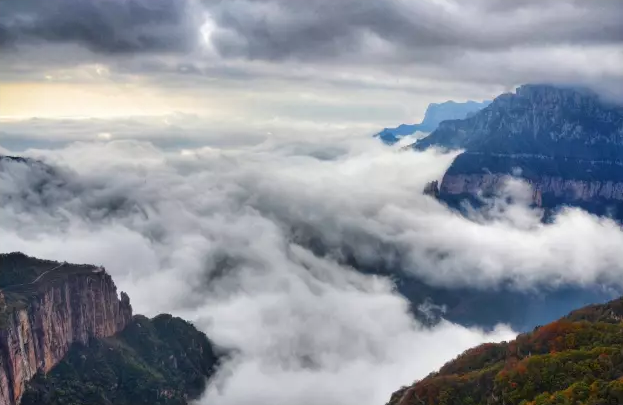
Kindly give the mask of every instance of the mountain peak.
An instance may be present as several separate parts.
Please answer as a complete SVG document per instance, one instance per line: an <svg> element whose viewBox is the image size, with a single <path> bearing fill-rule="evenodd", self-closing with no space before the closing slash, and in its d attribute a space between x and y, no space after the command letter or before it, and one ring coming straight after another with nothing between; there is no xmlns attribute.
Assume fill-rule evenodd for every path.
<svg viewBox="0 0 623 405"><path fill-rule="evenodd" d="M490 105L467 119L443 121L434 132L414 144L415 148L421 150L434 146L449 149L460 149L465 152L458 155L444 176L440 186L440 197L453 205L465 199L478 204L478 195L493 195L506 181L509 176L520 177L529 183L534 190L533 203L544 208L555 208L560 205L579 206L596 214L623 215L623 107L604 101L595 93L587 89L537 84L519 86L514 93L506 93L496 97Z"/></svg>
<svg viewBox="0 0 623 405"><path fill-rule="evenodd" d="M419 130L427 129L430 131L434 130L442 121L452 119L461 119L465 118L470 114L478 111L488 106L491 102L489 99L482 102L478 102L471 100L461 103L450 100L442 103L430 103L425 113L425 116L420 126L424 128Z"/></svg>
<svg viewBox="0 0 623 405"><path fill-rule="evenodd" d="M436 130L427 137L420 140L414 145L418 149L424 149L434 145L450 149L464 149L468 151L482 153L489 152L515 154L551 155L589 159L596 158L619 159L623 152L623 108L602 102L595 93L588 90L557 86L528 84L518 87L515 93L506 93L496 97L490 105L472 116L462 120L443 121Z"/></svg>
<svg viewBox="0 0 623 405"><path fill-rule="evenodd" d="M590 89L578 86L568 85L570 86L549 84L524 84L516 88L515 94L524 97L529 97L547 94L552 94L554 93L564 95L574 96L578 94L591 97L597 97L596 93Z"/></svg>
<svg viewBox="0 0 623 405"><path fill-rule="evenodd" d="M450 119L458 119L467 117L485 107L492 102L487 100L480 102L470 100L466 102L458 102L450 100L440 103L432 103L427 107L423 121L419 124L402 124L397 127L391 128L385 128L374 137L380 137L382 141L390 145L398 142L404 136L413 134L418 131L425 132L430 132L436 129L440 122Z"/></svg>

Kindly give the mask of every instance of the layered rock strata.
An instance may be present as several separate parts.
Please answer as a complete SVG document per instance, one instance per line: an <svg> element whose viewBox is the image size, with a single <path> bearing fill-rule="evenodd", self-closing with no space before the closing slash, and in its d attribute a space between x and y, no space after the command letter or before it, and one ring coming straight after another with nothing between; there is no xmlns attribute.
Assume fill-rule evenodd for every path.
<svg viewBox="0 0 623 405"><path fill-rule="evenodd" d="M74 342L87 343L91 337L104 337L111 336L124 329L132 318L132 309L127 295L122 292L118 298L116 287L112 279L102 268L91 266L79 266L59 264L59 267L42 275L36 280L0 289L1 326L0 331L0 405L12 405L19 402L28 381L39 371L48 372L60 361Z"/></svg>

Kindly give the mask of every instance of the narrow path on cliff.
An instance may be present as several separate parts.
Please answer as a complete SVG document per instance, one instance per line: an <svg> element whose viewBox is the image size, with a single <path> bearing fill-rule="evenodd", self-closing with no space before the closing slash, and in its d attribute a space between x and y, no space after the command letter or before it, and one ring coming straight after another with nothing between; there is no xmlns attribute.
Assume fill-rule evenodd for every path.
<svg viewBox="0 0 623 405"><path fill-rule="evenodd" d="M8 286L6 286L0 289L0 291L10 288L18 287L27 285L31 285L36 283L44 276L49 273L58 269L67 264L68 263L64 262L42 273L34 280L28 283L16 284Z"/></svg>
<svg viewBox="0 0 623 405"><path fill-rule="evenodd" d="M37 277L36 279L29 283L27 284L33 284L39 281L42 277L50 272L58 269L66 264L66 262L64 262L55 267L46 271Z"/></svg>

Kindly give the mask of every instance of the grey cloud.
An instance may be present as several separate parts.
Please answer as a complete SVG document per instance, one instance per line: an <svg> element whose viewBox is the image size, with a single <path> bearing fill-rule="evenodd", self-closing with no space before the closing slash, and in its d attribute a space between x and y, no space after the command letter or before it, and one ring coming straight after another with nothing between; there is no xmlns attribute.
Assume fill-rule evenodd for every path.
<svg viewBox="0 0 623 405"><path fill-rule="evenodd" d="M168 1L164 0L90 0L86 1L68 0L39 1L34 0L4 1L0 4L0 47L6 49L15 44L37 41L56 43L78 43L94 51L111 54L137 52L181 52L190 50L195 46L199 38L199 27L201 15L197 15L191 0Z"/></svg>
<svg viewBox="0 0 623 405"><path fill-rule="evenodd" d="M204 1L200 4L192 0L169 1L125 0L113 1L91 0L86 1L66 0L45 1L28 0L16 2L5 1L0 6L0 46L6 47L9 43L35 39L53 42L77 42L97 52L112 53L151 51L186 51L194 48L200 37L200 28L204 21L204 10L209 11L215 26L212 35L212 42L223 56L242 56L254 59L349 60L382 58L396 61L416 59L420 62L445 60L468 50L494 51L516 46L538 46L562 44L620 44L623 39L623 31L618 18L623 12L623 2L618 0L599 2L584 2L572 0L556 0L551 2L482 0L470 3L454 1L444 3L428 1L410 2L402 0L346 1L313 0L302 3L283 0L260 0Z"/></svg>
<svg viewBox="0 0 623 405"><path fill-rule="evenodd" d="M414 97L421 94L440 102L440 97L487 98L524 83L541 82L585 85L621 98L622 29L618 16L623 13L623 1L586 2L571 0L555 0L551 2L482 0L471 2L447 2L388 0L361 1L349 0L340 1L316 0L301 2L278 0L185 1L175 2L136 0L110 1L85 1L63 13L55 13L54 8L73 0L58 0L39 4L35 0L24 2L0 2L0 41L30 44L18 48L18 52L1 52L0 81L43 80L48 73L86 63L106 66L111 74L105 79L111 83L130 82L174 91L200 99L208 97L202 89L244 90L256 94L280 88L285 107L274 102L262 104L264 116L290 115L293 105L319 121L326 118L326 111L337 111L335 102L326 102L325 111L315 112L313 105L297 96L303 93L318 94L330 88L337 100L342 96L371 100L369 111L356 110L357 118L383 115L383 125L390 125L391 111L380 112L379 104L398 112L400 103L424 103ZM87 82L92 79L52 73L50 82ZM212 49L200 37L200 27L210 19ZM95 19L102 30L88 31L88 19ZM367 97L353 96L361 90L368 91ZM162 53L191 51L182 55ZM147 12L130 11L154 8Z"/></svg>
<svg viewBox="0 0 623 405"><path fill-rule="evenodd" d="M255 59L283 59L287 58L308 59L341 57L347 59L372 53L374 58L382 55L374 55L370 35L385 40L391 60L416 59L420 62L449 58L468 50L500 50L515 46L537 46L561 44L610 44L623 42L623 28L618 17L623 13L623 1L592 3L559 0L552 2L450 2L446 3L422 1L382 0L366 2L351 0L343 1L317 0L306 2L303 8L300 3L282 0L238 0L211 4L212 15L218 27L213 36L213 42L224 55L244 56Z"/></svg>

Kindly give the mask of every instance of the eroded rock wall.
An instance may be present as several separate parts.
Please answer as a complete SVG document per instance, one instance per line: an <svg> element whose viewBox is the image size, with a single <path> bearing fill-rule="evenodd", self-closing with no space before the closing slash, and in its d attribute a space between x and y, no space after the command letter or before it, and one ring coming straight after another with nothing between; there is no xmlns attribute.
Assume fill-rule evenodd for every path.
<svg viewBox="0 0 623 405"><path fill-rule="evenodd" d="M122 330L132 319L132 310L127 295L123 293L118 297L116 288L110 276L101 269L94 268L92 272L85 274L73 274L62 280L39 287L37 292L27 297L26 304L12 310L7 311L3 326L0 330L0 405L12 405L18 403L24 391L27 382L39 371L47 372L62 359L73 342L88 343L89 337L103 337L110 336Z"/></svg>

